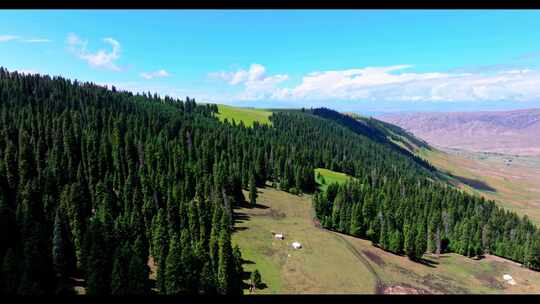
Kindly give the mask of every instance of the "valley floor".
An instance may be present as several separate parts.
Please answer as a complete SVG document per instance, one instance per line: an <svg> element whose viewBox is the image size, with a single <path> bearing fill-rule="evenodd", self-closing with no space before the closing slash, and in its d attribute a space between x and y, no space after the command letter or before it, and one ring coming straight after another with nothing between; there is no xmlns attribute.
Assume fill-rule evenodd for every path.
<svg viewBox="0 0 540 304"><path fill-rule="evenodd" d="M496 257L488 256L480 260L471 259L455 254L443 254L439 258L429 255L424 256L425 263L415 263L405 257L392 254L374 246L369 241L321 229L313 219L310 195L297 196L270 188L259 189L258 206L252 208L247 206L236 209L235 231L232 241L240 246L245 262L244 267L247 272L259 269L266 287L254 293L311 294L330 293L334 294L413 293L442 293L446 294L485 293L540 293L540 273L522 267L515 263ZM511 285L504 281L503 274L510 274L517 284ZM284 233L284 240L275 239L272 233ZM302 249L293 249L291 244L296 241L302 244Z"/></svg>

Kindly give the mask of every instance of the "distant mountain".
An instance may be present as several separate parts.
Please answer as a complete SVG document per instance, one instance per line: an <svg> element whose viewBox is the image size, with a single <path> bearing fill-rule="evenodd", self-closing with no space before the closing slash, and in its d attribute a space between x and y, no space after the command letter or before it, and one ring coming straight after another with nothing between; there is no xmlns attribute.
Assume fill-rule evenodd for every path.
<svg viewBox="0 0 540 304"><path fill-rule="evenodd" d="M520 155L540 155L540 109L528 109L523 110L488 112L466 112L432 113L388 114L377 116L382 120L399 126L435 146L463 149L468 150Z"/></svg>

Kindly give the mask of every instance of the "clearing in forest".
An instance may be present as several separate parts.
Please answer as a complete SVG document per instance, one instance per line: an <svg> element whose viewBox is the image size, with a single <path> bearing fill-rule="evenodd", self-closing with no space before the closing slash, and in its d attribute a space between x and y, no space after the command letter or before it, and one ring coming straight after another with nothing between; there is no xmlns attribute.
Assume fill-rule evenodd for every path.
<svg viewBox="0 0 540 304"><path fill-rule="evenodd" d="M320 190L325 191L329 184L335 183L339 183L340 184L344 183L352 177L344 173L334 171L322 168L316 168L315 171L315 178Z"/></svg>
<svg viewBox="0 0 540 304"><path fill-rule="evenodd" d="M540 293L540 272L536 272L504 259L490 256L480 260L472 259L456 254L443 254L438 258L433 255L424 255L424 263L413 262L406 257L393 254L376 247L369 241L329 231L318 227L317 222L313 220L313 214L310 195L297 196L268 187L258 190L257 206L252 208L247 206L235 208L235 231L233 235L233 242L239 245L242 251L246 276L245 282L248 283L249 273L256 269L260 271L265 288L254 291L261 294L358 293L366 294L383 293L434 293L451 294L482 293ZM511 285L504 281L503 274L511 274L517 285ZM302 249L296 250L290 246L295 241L302 243ZM283 233L284 240L276 239L271 233Z"/></svg>
<svg viewBox="0 0 540 304"><path fill-rule="evenodd" d="M243 122L245 126L250 127L254 125L252 124L256 121L261 124L266 124L270 125L272 124L269 118L272 114L272 112L267 110L250 108L242 108L223 105L218 105L218 117L220 121L224 121L226 118L230 123L234 119L236 123Z"/></svg>
<svg viewBox="0 0 540 304"><path fill-rule="evenodd" d="M285 293L289 294L320 293L370 293L375 289L376 281L366 266L358 262L356 257L330 232L316 227L313 222L310 196L299 196L269 188L258 189L257 206L252 208L247 206L235 209L235 231L233 235L233 242L239 245L245 262L244 269L250 272L257 268L261 274L263 282L267 287L255 293ZM291 244L296 241L302 243L302 249L295 250ZM271 233L283 233L284 239L279 241Z"/></svg>

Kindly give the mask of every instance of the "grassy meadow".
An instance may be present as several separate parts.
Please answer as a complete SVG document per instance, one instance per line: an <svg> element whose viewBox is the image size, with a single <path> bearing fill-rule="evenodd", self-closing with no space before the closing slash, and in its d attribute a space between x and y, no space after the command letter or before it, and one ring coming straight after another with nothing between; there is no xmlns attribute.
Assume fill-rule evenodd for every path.
<svg viewBox="0 0 540 304"><path fill-rule="evenodd" d="M259 122L261 124L266 124L271 125L269 118L272 114L272 112L265 110L260 109L244 108L235 107L223 105L218 105L218 118L223 122L226 118L230 123L234 119L237 124L241 121L247 126L252 126L255 121Z"/></svg>
<svg viewBox="0 0 540 304"><path fill-rule="evenodd" d="M346 174L322 168L316 168L315 171L315 178L320 190L325 191L328 186L328 185L333 183L337 183L341 184L346 182L347 180L351 178L352 177ZM319 176L320 173L320 178Z"/></svg>
<svg viewBox="0 0 540 304"><path fill-rule="evenodd" d="M489 255L479 261L455 254L443 254L439 257L432 255L424 255L426 263L422 264L410 261L407 257L392 254L372 245L369 241L318 228L314 220L311 205L311 197L307 195L297 196L268 187L263 189L258 189L257 207L251 208L247 206L235 209L236 217L232 243L239 244L245 261L244 268L248 273L258 268L266 287L255 291L255 294L314 294L325 293L336 294L359 293L363 294L428 293L456 294L475 293L540 293L540 273L524 268L513 262ZM509 273L518 284L512 285L505 282L501 276ZM300 242L303 247L298 250L293 249L290 244L295 241ZM284 233L284 240L276 240L271 233Z"/></svg>

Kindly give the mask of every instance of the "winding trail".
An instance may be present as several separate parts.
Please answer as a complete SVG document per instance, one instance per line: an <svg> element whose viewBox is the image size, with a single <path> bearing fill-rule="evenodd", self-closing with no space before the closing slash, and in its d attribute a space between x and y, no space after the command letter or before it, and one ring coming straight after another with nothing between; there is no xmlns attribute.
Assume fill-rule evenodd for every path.
<svg viewBox="0 0 540 304"><path fill-rule="evenodd" d="M315 225L316 227L325 231L331 234L334 238L340 242L345 245L346 249L354 255L357 259L357 260L361 262L375 279L375 291L374 289L375 294L383 294L384 285L381 279L375 270L363 254L359 251L347 240L339 233L325 229L316 224Z"/></svg>
<svg viewBox="0 0 540 304"><path fill-rule="evenodd" d="M375 270L363 254L359 251L347 240L343 236L336 232L326 230L330 233L339 241L344 244L347 249L364 265L375 279L375 294L383 294L384 287L382 281L379 276Z"/></svg>

